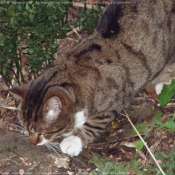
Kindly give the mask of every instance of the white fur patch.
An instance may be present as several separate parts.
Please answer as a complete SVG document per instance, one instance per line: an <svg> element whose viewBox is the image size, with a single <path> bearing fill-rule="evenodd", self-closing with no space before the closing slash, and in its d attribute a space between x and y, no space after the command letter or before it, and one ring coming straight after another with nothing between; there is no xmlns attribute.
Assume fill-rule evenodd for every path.
<svg viewBox="0 0 175 175"><path fill-rule="evenodd" d="M52 108L50 111L49 109L48 115L52 116L55 115L55 112Z"/></svg>
<svg viewBox="0 0 175 175"><path fill-rule="evenodd" d="M86 121L85 111L81 110L83 111L78 112L74 115L75 119L74 129L70 132L68 133L62 134L63 137L67 137L73 134L74 130L84 124Z"/></svg>
<svg viewBox="0 0 175 175"><path fill-rule="evenodd" d="M167 82L165 82L157 83L155 86L155 90L157 95L159 95L161 92L163 88L164 83L165 84L167 85L171 84L171 81Z"/></svg>
<svg viewBox="0 0 175 175"><path fill-rule="evenodd" d="M64 139L63 140L60 144L61 151L64 153L69 155L70 156L78 156L82 150L83 148L82 140L78 137L73 135L71 136L70 136Z"/></svg>
<svg viewBox="0 0 175 175"><path fill-rule="evenodd" d="M86 121L85 111L83 110L81 111L76 113L74 117L75 117L75 128L77 128L85 123Z"/></svg>
<svg viewBox="0 0 175 175"><path fill-rule="evenodd" d="M47 122L52 123L57 119L61 111L62 105L60 99L58 97L54 96L54 97L49 98L46 103L44 107L45 118Z"/></svg>
<svg viewBox="0 0 175 175"><path fill-rule="evenodd" d="M44 139L46 138L42 135L40 136L42 139L42 141L36 145L38 146L47 144L49 141L50 140Z"/></svg>

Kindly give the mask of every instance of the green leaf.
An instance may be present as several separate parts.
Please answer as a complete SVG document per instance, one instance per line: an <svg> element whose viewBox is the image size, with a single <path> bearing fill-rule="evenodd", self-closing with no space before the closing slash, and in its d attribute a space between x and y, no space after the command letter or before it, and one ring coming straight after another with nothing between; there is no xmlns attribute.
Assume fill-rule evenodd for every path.
<svg viewBox="0 0 175 175"><path fill-rule="evenodd" d="M59 47L58 46L58 44L54 44L50 47L55 48Z"/></svg>
<svg viewBox="0 0 175 175"><path fill-rule="evenodd" d="M136 124L135 126L139 133L141 133L145 132L145 131L147 127L146 122L144 122L142 123ZM135 130L132 128L131 131L132 134L136 134Z"/></svg>
<svg viewBox="0 0 175 175"><path fill-rule="evenodd" d="M23 50L23 53L26 54L28 53L29 48L27 48Z"/></svg>
<svg viewBox="0 0 175 175"><path fill-rule="evenodd" d="M144 144L141 140L137 140L135 143L135 148L139 150L143 149L144 145Z"/></svg>
<svg viewBox="0 0 175 175"><path fill-rule="evenodd" d="M19 44L21 41L21 39L19 39L15 41L17 42L15 43Z"/></svg>
<svg viewBox="0 0 175 175"><path fill-rule="evenodd" d="M162 115L162 112L161 111L157 111L155 117L155 124L156 124L161 127L168 129L171 131L175 132L175 127L174 116L169 117L165 122L161 122L160 119Z"/></svg>
<svg viewBox="0 0 175 175"><path fill-rule="evenodd" d="M2 40L0 40L0 46L4 46L4 41Z"/></svg>
<svg viewBox="0 0 175 175"><path fill-rule="evenodd" d="M34 49L30 48L28 51L29 54L32 54L34 51Z"/></svg>
<svg viewBox="0 0 175 175"><path fill-rule="evenodd" d="M137 162L138 154L135 154L131 161L131 166L133 170L134 170L137 175L139 175L143 174L143 172L139 170L139 168L141 164L138 160Z"/></svg>
<svg viewBox="0 0 175 175"><path fill-rule="evenodd" d="M175 132L175 123L172 118L171 116L170 119L169 117L165 123L163 123L159 124L163 127L168 129L174 132Z"/></svg>
<svg viewBox="0 0 175 175"><path fill-rule="evenodd" d="M30 15L29 13L29 18L32 22L34 18L34 15L31 13Z"/></svg>
<svg viewBox="0 0 175 175"><path fill-rule="evenodd" d="M22 48L24 49L28 47L28 45L23 45Z"/></svg>
<svg viewBox="0 0 175 175"><path fill-rule="evenodd" d="M31 7L30 9L29 3L26 3L26 8L25 6L26 10L30 11Z"/></svg>
<svg viewBox="0 0 175 175"><path fill-rule="evenodd" d="M164 84L163 87L162 92L161 90L161 94L159 94L158 99L160 106L164 106L165 105L169 102L171 101L175 94L175 79L172 79L171 84L169 85Z"/></svg>
<svg viewBox="0 0 175 175"><path fill-rule="evenodd" d="M160 111L156 111L155 116L155 124L161 125L159 124L163 123L160 121L161 116L162 118L163 113Z"/></svg>

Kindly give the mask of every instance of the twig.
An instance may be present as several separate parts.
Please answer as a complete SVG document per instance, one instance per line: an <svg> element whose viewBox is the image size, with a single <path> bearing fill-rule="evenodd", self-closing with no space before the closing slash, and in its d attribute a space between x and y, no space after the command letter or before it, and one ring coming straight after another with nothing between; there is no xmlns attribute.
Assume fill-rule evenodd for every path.
<svg viewBox="0 0 175 175"><path fill-rule="evenodd" d="M129 136L124 138L116 139L112 141L107 141L96 143L92 143L88 144L88 147L100 146L108 144L111 144L116 142L117 143L123 140L129 139L137 136L138 135L132 135L134 136Z"/></svg>
<svg viewBox="0 0 175 175"><path fill-rule="evenodd" d="M134 125L130 119L129 116L125 110L124 109L125 116L124 114L120 114L126 117L135 131L138 135L141 140L144 144L149 153L153 159L156 164L163 175L166 175L160 166L155 157L152 153L148 146L147 145L147 144L139 133Z"/></svg>
<svg viewBox="0 0 175 175"><path fill-rule="evenodd" d="M78 34L77 30L75 30L70 24L70 26L75 33L76 33L79 38L80 38L82 37Z"/></svg>
<svg viewBox="0 0 175 175"><path fill-rule="evenodd" d="M14 110L20 110L18 108L14 107L2 106L0 106L0 108L2 108Z"/></svg>
<svg viewBox="0 0 175 175"><path fill-rule="evenodd" d="M175 107L175 103L171 102L162 107L165 108ZM159 103L158 106L160 106Z"/></svg>
<svg viewBox="0 0 175 175"><path fill-rule="evenodd" d="M70 38L67 37L66 39L77 42L78 40Z"/></svg>
<svg viewBox="0 0 175 175"><path fill-rule="evenodd" d="M80 27L74 28L71 26L72 29L73 30L67 33L66 32L66 36L68 36L75 32L75 33L81 38L77 33L77 31L81 30L78 28Z"/></svg>

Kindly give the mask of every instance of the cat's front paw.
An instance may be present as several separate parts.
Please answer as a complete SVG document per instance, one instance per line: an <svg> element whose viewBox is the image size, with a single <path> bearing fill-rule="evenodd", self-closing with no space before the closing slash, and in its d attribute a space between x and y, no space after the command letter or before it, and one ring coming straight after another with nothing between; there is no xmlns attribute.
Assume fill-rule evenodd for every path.
<svg viewBox="0 0 175 175"><path fill-rule="evenodd" d="M63 140L60 144L61 151L64 153L69 155L70 156L78 156L82 150L83 148L82 140L78 137L73 135L71 136L70 136L64 139Z"/></svg>

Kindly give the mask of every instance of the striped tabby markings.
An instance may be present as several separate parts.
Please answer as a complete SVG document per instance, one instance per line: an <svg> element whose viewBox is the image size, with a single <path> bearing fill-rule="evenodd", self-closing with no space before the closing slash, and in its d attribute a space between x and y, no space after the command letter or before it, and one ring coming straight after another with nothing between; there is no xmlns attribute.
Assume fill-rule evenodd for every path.
<svg viewBox="0 0 175 175"><path fill-rule="evenodd" d="M147 57L142 53L144 52L140 51L136 52L133 48L125 43L122 43L125 48L128 52L129 53L135 56L135 58L139 59L142 66L147 70L148 74L147 76L148 78L151 77L152 73L151 67L150 66L147 62Z"/></svg>
<svg viewBox="0 0 175 175"><path fill-rule="evenodd" d="M30 93L27 94L25 105L25 109L31 106L32 109L34 106L38 106L38 105L42 104L41 101L44 95L43 93L43 89L45 89L51 81L58 73L58 71L54 71L52 75L49 78L43 77L36 83L35 84L33 80L30 85L28 90L29 90ZM31 110L28 110L28 111L25 116L28 118L31 117L32 113L31 115ZM45 79L46 79L48 80L46 81ZM39 83L39 87L38 85ZM36 119L35 120L36 122Z"/></svg>

